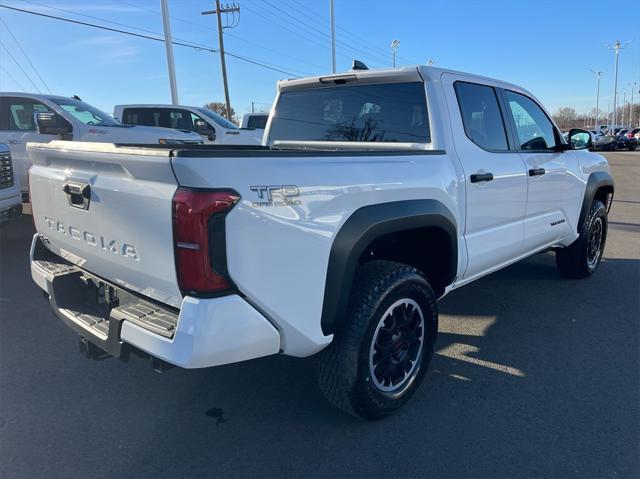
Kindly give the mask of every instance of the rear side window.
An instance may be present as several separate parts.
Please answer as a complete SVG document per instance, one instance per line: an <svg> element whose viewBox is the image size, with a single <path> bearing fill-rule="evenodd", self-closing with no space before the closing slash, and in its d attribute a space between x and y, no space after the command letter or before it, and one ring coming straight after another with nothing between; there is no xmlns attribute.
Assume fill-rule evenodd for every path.
<svg viewBox="0 0 640 479"><path fill-rule="evenodd" d="M312 141L389 142L404 142L427 143L431 142L424 84L420 82L337 86L284 92L280 95L271 124L269 140Z"/></svg>
<svg viewBox="0 0 640 479"><path fill-rule="evenodd" d="M146 126L159 126L159 119L160 115L158 111L146 108L125 108L123 112L121 120L123 124Z"/></svg>
<svg viewBox="0 0 640 479"><path fill-rule="evenodd" d="M247 121L247 125L246 127L250 129L265 129L268 117L269 116L263 115L258 115L254 116L250 116Z"/></svg>
<svg viewBox="0 0 640 479"><path fill-rule="evenodd" d="M122 122L126 124L146 126L162 127L175 129L195 131L194 121L201 118L187 110L163 108L158 109L150 108L126 108L123 112Z"/></svg>
<svg viewBox="0 0 640 479"><path fill-rule="evenodd" d="M455 82L455 88L466 136L477 145L485 150L500 151L508 151L508 145L504 121L498 103L497 97L494 88L484 85L462 82Z"/></svg>

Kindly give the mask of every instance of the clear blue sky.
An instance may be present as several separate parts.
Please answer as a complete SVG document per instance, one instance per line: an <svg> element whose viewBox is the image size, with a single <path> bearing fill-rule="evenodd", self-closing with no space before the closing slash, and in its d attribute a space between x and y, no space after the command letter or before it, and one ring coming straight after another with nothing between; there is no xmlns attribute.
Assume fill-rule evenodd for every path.
<svg viewBox="0 0 640 479"><path fill-rule="evenodd" d="M630 94L630 81L640 82L640 7L637 0L595 1L526 0L515 1L335 0L337 36L338 71L347 70L355 57L374 67L391 66L390 41L400 39L398 65L415 64L434 58L436 65L508 80L530 89L553 113L559 106L570 106L581 112L595 107L595 78L589 69L602 70L601 109L605 109L613 91L613 54L603 43L632 40L620 57L619 90ZM162 43L0 9L0 90L36 91L31 80L43 91L47 91L14 40L14 36L52 93L78 96L110 113L117 103L169 103L170 97L165 51ZM331 67L328 18L329 0L235 0L241 7L239 26L225 31L225 47L232 52L288 72L282 73L228 57L227 62L232 106L239 114L250 110L252 101L265 110L273 100L277 79L330 72ZM159 0L0 0L1 4L147 34L163 32ZM200 106L209 101L224 101L218 54L174 46L180 103ZM169 0L174 39L216 48L218 44L214 16L201 16L200 12L214 8L213 0Z"/></svg>

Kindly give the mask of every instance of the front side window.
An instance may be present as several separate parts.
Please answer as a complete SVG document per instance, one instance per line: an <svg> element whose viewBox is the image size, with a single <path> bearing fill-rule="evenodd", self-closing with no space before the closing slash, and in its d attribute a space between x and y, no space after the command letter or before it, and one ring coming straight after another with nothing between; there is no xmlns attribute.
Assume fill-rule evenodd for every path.
<svg viewBox="0 0 640 479"><path fill-rule="evenodd" d="M87 125L104 126L121 126L121 124L109 115L88 104L73 98L48 98L77 120Z"/></svg>
<svg viewBox="0 0 640 479"><path fill-rule="evenodd" d="M34 114L38 112L49 112L52 110L45 105L35 100L24 98L10 97L0 98L0 129L18 131L35 131L36 129Z"/></svg>
<svg viewBox="0 0 640 479"><path fill-rule="evenodd" d="M215 112L207 108L197 108L197 111L213 122L215 126L215 124L227 129L238 129L238 126ZM212 123L209 120L208 123Z"/></svg>
<svg viewBox="0 0 640 479"><path fill-rule="evenodd" d="M489 86L464 82L455 82L455 88L466 136L474 143L485 150L500 151L508 151L508 144L504 122L494 88Z"/></svg>
<svg viewBox="0 0 640 479"><path fill-rule="evenodd" d="M555 150L557 144L553 125L542 109L531 99L523 95L508 90L504 93L516 128L520 150L551 151Z"/></svg>
<svg viewBox="0 0 640 479"><path fill-rule="evenodd" d="M168 124L160 126L165 126L169 128L182 130L186 130L193 131L194 129L192 118L192 114L188 111L184 110L170 110L168 116Z"/></svg>
<svg viewBox="0 0 640 479"><path fill-rule="evenodd" d="M279 96L269 134L269 142L277 140L302 141L396 142L427 143L431 141L424 83L419 82L399 83L332 86L284 92Z"/></svg>

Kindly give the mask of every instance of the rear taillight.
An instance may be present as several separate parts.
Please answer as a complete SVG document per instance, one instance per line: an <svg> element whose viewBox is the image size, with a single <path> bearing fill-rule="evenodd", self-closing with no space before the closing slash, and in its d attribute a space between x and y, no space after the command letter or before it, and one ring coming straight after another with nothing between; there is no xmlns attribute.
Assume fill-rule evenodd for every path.
<svg viewBox="0 0 640 479"><path fill-rule="evenodd" d="M173 199L173 218L174 240L178 283L183 294L212 294L229 290L232 286L227 274L226 258L225 219L227 214L239 200L239 195L231 190L205 190L178 188Z"/></svg>
<svg viewBox="0 0 640 479"><path fill-rule="evenodd" d="M626 136L627 138L631 139L633 138L633 134L631 133L627 133Z"/></svg>

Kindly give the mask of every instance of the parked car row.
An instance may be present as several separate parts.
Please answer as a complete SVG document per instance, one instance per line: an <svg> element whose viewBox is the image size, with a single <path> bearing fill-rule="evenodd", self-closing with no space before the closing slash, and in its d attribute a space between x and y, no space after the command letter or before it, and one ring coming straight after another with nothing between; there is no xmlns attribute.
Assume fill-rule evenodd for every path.
<svg viewBox="0 0 640 479"><path fill-rule="evenodd" d="M47 142L55 139L122 144L169 144L173 145L196 144L261 145L267 113L251 114L242 120L249 127L241 128L207 108L167 105L117 105L113 117L76 97L70 97L12 92L0 93L0 143L6 144L10 150L12 163L11 173L12 185L22 193L23 199L27 200L27 172L30 164L26 150L27 142ZM3 166L2 175L9 175Z"/></svg>
<svg viewBox="0 0 640 479"><path fill-rule="evenodd" d="M598 151L605 151L624 150L633 151L637 149L640 142L640 128L635 128L633 129L621 129L617 135L605 135L593 142L593 150Z"/></svg>

